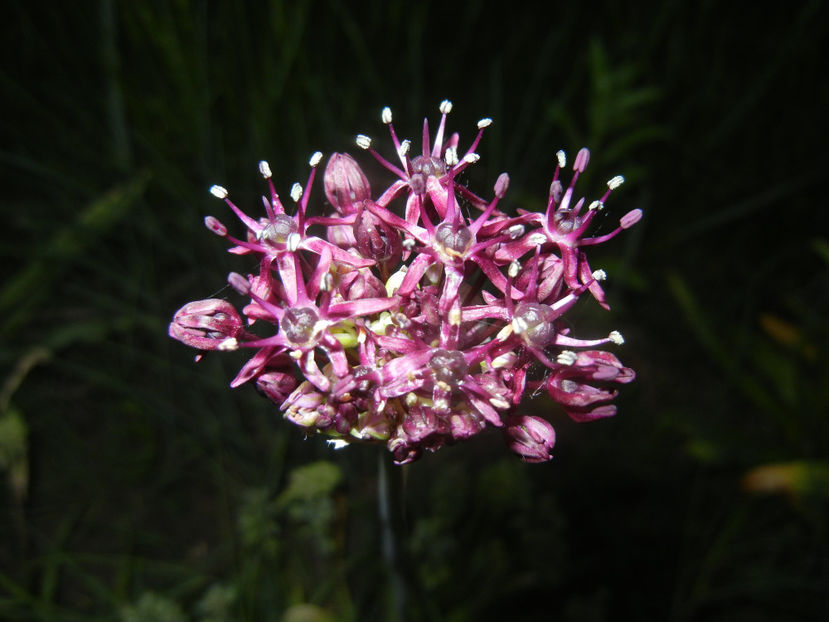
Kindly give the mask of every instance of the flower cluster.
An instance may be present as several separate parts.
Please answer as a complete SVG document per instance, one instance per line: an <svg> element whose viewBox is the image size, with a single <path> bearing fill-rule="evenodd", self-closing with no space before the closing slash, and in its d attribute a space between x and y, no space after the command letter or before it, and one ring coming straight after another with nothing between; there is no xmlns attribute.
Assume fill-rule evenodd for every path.
<svg viewBox="0 0 829 622"><path fill-rule="evenodd" d="M206 228L230 242L229 252L256 258L256 271L246 276L231 272L227 283L249 301L240 313L227 300L211 299L188 303L174 315L169 335L201 351L248 348L255 352L230 385L234 387L250 381L283 411L285 417L307 431L323 433L338 445L360 441L385 443L397 463L408 463L428 451L474 436L490 425L502 429L506 444L526 462L549 461L556 434L547 419L516 413L527 393L544 390L576 421L587 421L615 414L613 383L629 383L635 375L612 354L597 347L624 341L617 331L597 340L572 337L561 316L586 292L607 307L601 283L606 273L589 267L584 248L608 240L641 219L640 209L625 213L615 231L589 238L590 224L622 177L611 178L604 196L591 203L573 197L576 181L589 162L588 149L579 150L568 185L560 179L567 161L559 150L545 212L509 215L498 208L509 186L508 174L498 176L491 198L481 198L456 181L461 172L480 158L475 152L490 119L479 120L477 136L461 155L458 134L446 135L445 126L451 103L444 100L434 141L424 119L421 154L411 154L411 141L397 139L388 107L381 114L389 130L399 164L389 161L373 149L371 139L360 134L355 142L398 178L383 193L374 193L366 176L351 155L335 153L329 159L322 179L330 210L329 216L309 215L309 196L322 154L314 153L306 186L294 183L288 210L276 191L267 162L258 166L269 187L262 216L255 218L238 209L221 186L212 186L211 193L225 202L247 229L238 239L212 215L205 219Z"/></svg>

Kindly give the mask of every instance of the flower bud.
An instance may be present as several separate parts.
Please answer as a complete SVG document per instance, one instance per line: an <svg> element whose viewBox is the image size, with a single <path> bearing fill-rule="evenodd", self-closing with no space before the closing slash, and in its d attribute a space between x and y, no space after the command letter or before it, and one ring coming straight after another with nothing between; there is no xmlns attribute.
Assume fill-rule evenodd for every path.
<svg viewBox="0 0 829 622"><path fill-rule="evenodd" d="M555 443L555 431L551 424L544 419L532 416L511 416L508 421L503 432L505 440L509 448L526 462L536 463L549 461L552 457L551 451Z"/></svg>
<svg viewBox="0 0 829 622"><path fill-rule="evenodd" d="M328 162L324 174L324 188L327 199L340 212L346 214L353 213L354 209L353 204L369 199L371 194L371 190L368 180L355 160L349 154L333 153Z"/></svg>
<svg viewBox="0 0 829 622"><path fill-rule="evenodd" d="M281 405L295 389L298 383L294 376L283 372L273 371L269 371L259 375L256 380L256 387L258 391L277 405Z"/></svg>
<svg viewBox="0 0 829 622"><path fill-rule="evenodd" d="M168 334L172 337L191 347L203 350L214 350L219 349L220 344L228 339L235 338L244 332L242 326L242 321L235 308L225 300L217 299L208 299L188 303L177 311L169 327Z"/></svg>
<svg viewBox="0 0 829 622"><path fill-rule="evenodd" d="M400 262L402 255L402 245L399 233L387 224L369 212L363 211L357 218L353 226L353 232L357 248L363 257L375 260L379 264L386 264L390 267L396 267Z"/></svg>

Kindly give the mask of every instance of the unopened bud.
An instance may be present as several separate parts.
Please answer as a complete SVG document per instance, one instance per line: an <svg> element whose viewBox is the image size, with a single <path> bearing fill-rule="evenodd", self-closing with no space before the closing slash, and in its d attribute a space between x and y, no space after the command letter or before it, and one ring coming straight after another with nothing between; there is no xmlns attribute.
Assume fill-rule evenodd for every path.
<svg viewBox="0 0 829 622"><path fill-rule="evenodd" d="M227 280L229 285L237 292L242 295L248 295L251 289L249 280L239 273L231 272L228 276Z"/></svg>
<svg viewBox="0 0 829 622"><path fill-rule="evenodd" d="M627 229L631 227L641 220L643 213L641 209L634 209L623 216L620 221L620 224L623 229Z"/></svg>
<svg viewBox="0 0 829 622"><path fill-rule="evenodd" d="M578 172L583 173L589 161L590 155L590 151L586 148L581 148L578 153L575 159L573 166L573 170Z"/></svg>
<svg viewBox="0 0 829 622"><path fill-rule="evenodd" d="M506 173L501 173L497 179L494 189L495 195L501 200L505 195L509 186L509 175Z"/></svg>
<svg viewBox="0 0 829 622"><path fill-rule="evenodd" d="M368 180L354 158L347 154L333 153L329 159L323 176L325 193L328 200L335 208L346 214L354 212L353 205L358 202L364 201L370 198L371 192Z"/></svg>
<svg viewBox="0 0 829 622"><path fill-rule="evenodd" d="M223 237L227 235L227 228L219 221L215 217L211 216L206 216L204 220L204 224L210 231L219 236Z"/></svg>

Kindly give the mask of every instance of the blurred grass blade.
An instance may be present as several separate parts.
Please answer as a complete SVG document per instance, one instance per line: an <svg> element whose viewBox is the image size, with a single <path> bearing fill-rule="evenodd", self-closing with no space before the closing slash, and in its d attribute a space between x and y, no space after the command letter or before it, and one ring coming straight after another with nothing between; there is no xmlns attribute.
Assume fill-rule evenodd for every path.
<svg viewBox="0 0 829 622"><path fill-rule="evenodd" d="M70 269L73 261L84 253L117 224L123 221L143 193L149 180L149 173L141 173L128 183L115 188L99 199L94 201L79 213L74 223L58 230L43 247L36 249L27 266L17 273L0 291L0 313L4 318L0 327L0 336L10 335L30 318L33 310L53 292L55 283Z"/></svg>

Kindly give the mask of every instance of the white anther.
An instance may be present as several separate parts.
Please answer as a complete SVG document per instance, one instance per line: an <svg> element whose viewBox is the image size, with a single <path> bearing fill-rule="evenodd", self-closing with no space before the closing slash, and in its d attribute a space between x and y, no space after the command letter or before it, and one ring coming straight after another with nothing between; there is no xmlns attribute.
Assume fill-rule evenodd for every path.
<svg viewBox="0 0 829 622"><path fill-rule="evenodd" d="M266 179L272 178L272 173L269 165L267 161L264 160L259 162L259 170L262 175Z"/></svg>
<svg viewBox="0 0 829 622"><path fill-rule="evenodd" d="M493 369L496 369L513 365L515 361L516 357L513 352L507 352L493 359L491 365Z"/></svg>
<svg viewBox="0 0 829 622"><path fill-rule="evenodd" d="M212 185L209 190L212 195L218 198L223 199L227 198L228 192L224 187L217 185Z"/></svg>
<svg viewBox="0 0 829 622"><path fill-rule="evenodd" d="M418 401L418 399L415 393L406 393L405 401L406 405L410 407L414 406Z"/></svg>
<svg viewBox="0 0 829 622"><path fill-rule="evenodd" d="M448 114L451 112L453 105L451 101L447 100L444 100L440 103L439 110L442 114Z"/></svg>
<svg viewBox="0 0 829 622"><path fill-rule="evenodd" d="M294 183L291 189L290 194L291 197L294 202L298 202L302 196L303 190L302 186L298 183Z"/></svg>
<svg viewBox="0 0 829 622"><path fill-rule="evenodd" d="M445 159L446 163L449 167L454 167L458 162L457 147L451 146L446 149L445 155Z"/></svg>
<svg viewBox="0 0 829 622"><path fill-rule="evenodd" d="M512 326L515 333L519 335L525 332L528 328L527 321L520 317L514 317L512 321Z"/></svg>
<svg viewBox="0 0 829 622"><path fill-rule="evenodd" d="M556 152L556 156L558 165L560 168L564 168L566 165L566 155L564 151L560 150Z"/></svg>
<svg viewBox="0 0 829 622"><path fill-rule="evenodd" d="M592 274L593 279L597 281L603 281L607 279L607 274L605 270L601 269L596 269Z"/></svg>
<svg viewBox="0 0 829 622"><path fill-rule="evenodd" d="M286 243L286 247L288 251L293 252L297 250L301 241L301 237L297 232L292 232L287 236Z"/></svg>
<svg viewBox="0 0 829 622"><path fill-rule="evenodd" d="M496 408L504 410L509 408L510 406L509 402L499 397L493 397L489 399L490 404Z"/></svg>
<svg viewBox="0 0 829 622"><path fill-rule="evenodd" d="M402 141L398 150L398 154L400 158L405 158L409 151L411 146L411 141L407 139Z"/></svg>
<svg viewBox="0 0 829 622"><path fill-rule="evenodd" d="M309 165L312 167L316 167L319 163L321 160L323 156L322 152L317 151L313 153L309 161Z"/></svg>
<svg viewBox="0 0 829 622"><path fill-rule="evenodd" d="M604 207L604 203L598 200L594 200L588 207L589 210L593 211L597 211L602 210Z"/></svg>
<svg viewBox="0 0 829 622"><path fill-rule="evenodd" d="M508 324L500 330L496 336L496 340L503 341L507 339L513 332L513 328L512 324ZM493 364L499 359L502 357L498 357L493 360Z"/></svg>
<svg viewBox="0 0 829 622"><path fill-rule="evenodd" d="M463 160L469 164L473 164L479 161L480 160L480 156L476 153L469 153L464 156Z"/></svg>
<svg viewBox="0 0 829 622"><path fill-rule="evenodd" d="M334 277L330 272L326 272L321 278L320 289L321 291L326 292L332 291L334 287Z"/></svg>
<svg viewBox="0 0 829 622"><path fill-rule="evenodd" d="M327 442L328 446L335 450L339 450L349 446L349 442L343 439L329 439L325 442Z"/></svg>
<svg viewBox="0 0 829 622"><path fill-rule="evenodd" d="M512 226L507 229L507 234L510 238L514 240L518 238L525 233L525 226L521 224L517 224Z"/></svg>
<svg viewBox="0 0 829 622"><path fill-rule="evenodd" d="M360 134L356 137L355 141L358 147L365 150L369 149L371 146L371 142L372 142L371 138L365 135Z"/></svg>
<svg viewBox="0 0 829 622"><path fill-rule="evenodd" d="M415 239L411 238L407 238L402 241L402 245L404 249L409 250L410 250L414 247L416 243Z"/></svg>
<svg viewBox="0 0 829 622"><path fill-rule="evenodd" d="M570 366L574 364L577 359L577 355L575 352L568 350L564 350L556 357L556 362L562 365Z"/></svg>
<svg viewBox="0 0 829 622"><path fill-rule="evenodd" d="M226 339L219 344L217 349L221 351L232 351L237 350L239 346L236 338L231 337L231 338Z"/></svg>
<svg viewBox="0 0 829 622"><path fill-rule="evenodd" d="M607 185L609 189L613 190L617 188L623 184L625 180L623 176L618 175L608 180Z"/></svg>
<svg viewBox="0 0 829 622"><path fill-rule="evenodd" d="M392 121L392 110L388 107L384 107L381 113L381 119L384 124L390 124Z"/></svg>
<svg viewBox="0 0 829 622"><path fill-rule="evenodd" d="M296 360L298 360L302 357L303 353L301 350L292 350L288 353L290 357Z"/></svg>
<svg viewBox="0 0 829 622"><path fill-rule="evenodd" d="M529 236L528 240L530 244L535 245L539 245L543 244L547 242L547 238L545 234L541 233L534 233Z"/></svg>
<svg viewBox="0 0 829 622"><path fill-rule="evenodd" d="M508 268L508 276L512 278L516 278L520 271L520 263L517 261L512 261Z"/></svg>
<svg viewBox="0 0 829 622"><path fill-rule="evenodd" d="M434 408L438 411L444 411L448 409L449 405L448 401L444 398L439 398L434 401Z"/></svg>
<svg viewBox="0 0 829 622"><path fill-rule="evenodd" d="M460 308L453 308L449 310L448 317L449 324L452 326L460 326L462 317Z"/></svg>
<svg viewBox="0 0 829 622"><path fill-rule="evenodd" d="M614 330L607 336L614 344L618 345L622 345L625 341L623 337L619 332Z"/></svg>
<svg viewBox="0 0 829 622"><path fill-rule="evenodd" d="M478 129L483 129L490 126L492 124L493 120L490 118L483 118L478 121L477 124Z"/></svg>

